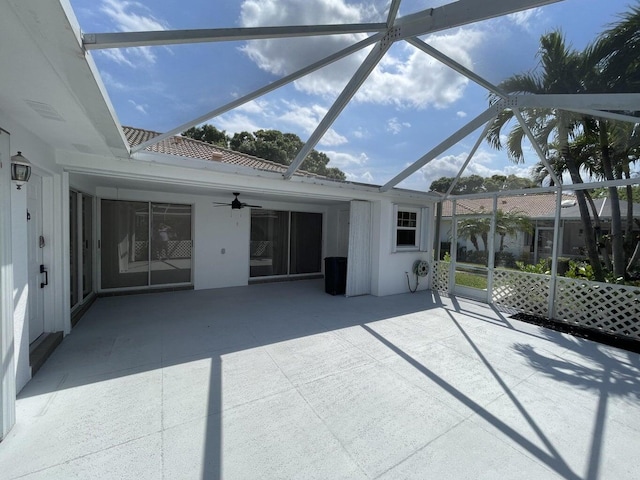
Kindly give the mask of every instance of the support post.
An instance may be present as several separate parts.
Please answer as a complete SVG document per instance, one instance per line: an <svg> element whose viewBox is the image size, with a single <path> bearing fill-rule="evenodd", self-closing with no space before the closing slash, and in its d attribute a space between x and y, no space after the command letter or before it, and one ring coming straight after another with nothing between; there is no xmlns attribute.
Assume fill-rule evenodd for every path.
<svg viewBox="0 0 640 480"><path fill-rule="evenodd" d="M555 299L556 295L557 273L558 249L560 225L561 220L562 186L561 184L557 186L556 200L555 219L553 235L552 258L552 262L549 297L548 312L548 316L550 320L555 318Z"/></svg>
<svg viewBox="0 0 640 480"><path fill-rule="evenodd" d="M6 437L15 422L15 406L16 394L14 344L14 322L13 277L11 227L11 188L15 188L12 184L10 171L11 167L9 136L8 132L0 129L0 441Z"/></svg>

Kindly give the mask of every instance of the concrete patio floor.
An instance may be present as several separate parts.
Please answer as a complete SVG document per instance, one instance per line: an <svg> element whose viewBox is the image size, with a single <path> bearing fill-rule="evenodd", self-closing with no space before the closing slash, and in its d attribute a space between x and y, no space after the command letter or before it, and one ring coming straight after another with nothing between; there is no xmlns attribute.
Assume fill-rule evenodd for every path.
<svg viewBox="0 0 640 480"><path fill-rule="evenodd" d="M640 479L640 356L510 319L485 305L421 293L384 297L333 297L324 293L322 281L314 280L205 291L193 291L100 298L21 393L17 403L18 423L0 446L0 478L225 479Z"/></svg>

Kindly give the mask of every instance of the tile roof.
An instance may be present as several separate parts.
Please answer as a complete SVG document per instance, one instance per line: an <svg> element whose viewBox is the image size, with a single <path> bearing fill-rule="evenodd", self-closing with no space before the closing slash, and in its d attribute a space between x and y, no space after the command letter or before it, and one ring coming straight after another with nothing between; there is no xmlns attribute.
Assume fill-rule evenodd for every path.
<svg viewBox="0 0 640 480"><path fill-rule="evenodd" d="M512 196L502 196L498 197L498 208L504 212L521 212L532 218L554 218L556 205L556 193L543 193L541 194L523 194ZM471 214L488 213L493 211L493 198L482 198L480 199L461 199L456 201L456 212L458 215L463 214ZM452 213L452 204L450 200L443 203L443 216L450 217ZM575 201L574 195L563 195L563 201Z"/></svg>
<svg viewBox="0 0 640 480"><path fill-rule="evenodd" d="M505 212L520 212L532 218L539 219L555 219L556 193L541 193L539 194L523 194L511 196L498 196L498 208ZM457 215L488 213L493 210L493 198L482 198L480 199L463 199L457 200L456 211ZM580 219L580 212L574 195L563 194L563 206L561 210L561 219ZM601 219L611 219L611 204L606 198L594 199L594 203ZM448 200L443 203L443 217L450 217L452 213L452 203ZM627 207L627 201L620 200L620 209L624 213ZM640 204L634 204L634 212L640 212Z"/></svg>
<svg viewBox="0 0 640 480"><path fill-rule="evenodd" d="M242 153L227 149L204 142L181 136L173 136L164 139L146 148L145 151L218 162L256 169L284 174L287 170L287 166ZM122 126L123 130L130 146L139 145L159 135L161 133L132 127ZM327 180L340 181L305 171L299 170L294 174L300 176L315 177Z"/></svg>

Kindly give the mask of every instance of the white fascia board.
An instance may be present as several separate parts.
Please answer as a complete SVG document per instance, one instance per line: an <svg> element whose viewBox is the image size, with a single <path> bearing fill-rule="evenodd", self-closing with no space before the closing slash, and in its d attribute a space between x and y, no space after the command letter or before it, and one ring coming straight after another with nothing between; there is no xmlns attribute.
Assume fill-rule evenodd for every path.
<svg viewBox="0 0 640 480"><path fill-rule="evenodd" d="M283 180L282 173L266 171L224 163L165 154L146 152L140 152L132 155L132 159L150 163L154 163L181 168L201 169L217 172L253 177L257 177L275 180ZM347 191L355 193L366 193L381 198L378 186L328 180L317 177L296 175L290 178L289 182L325 187L341 191ZM385 197L391 196L417 200L425 200L431 202L437 201L439 197L433 193L398 189L391 189Z"/></svg>

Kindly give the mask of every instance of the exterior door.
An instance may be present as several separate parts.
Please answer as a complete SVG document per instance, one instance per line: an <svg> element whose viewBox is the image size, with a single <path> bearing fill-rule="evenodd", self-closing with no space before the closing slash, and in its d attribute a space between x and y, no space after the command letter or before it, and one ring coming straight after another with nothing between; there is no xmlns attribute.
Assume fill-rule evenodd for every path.
<svg viewBox="0 0 640 480"><path fill-rule="evenodd" d="M489 274L488 262L489 252L493 247L491 225L491 216L478 214L456 217L454 228L456 249L454 267L453 294L485 302L489 300L488 292Z"/></svg>
<svg viewBox="0 0 640 480"><path fill-rule="evenodd" d="M43 249L45 242L43 235L42 206L42 178L33 173L27 185L27 203L28 219L27 223L28 247L28 279L29 291L28 300L29 322L29 343L35 341L44 331L44 289L40 287L44 280L44 275L40 271L40 267L43 263Z"/></svg>

